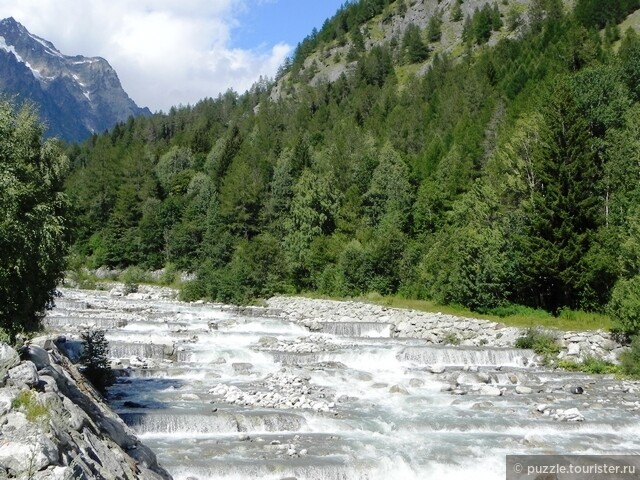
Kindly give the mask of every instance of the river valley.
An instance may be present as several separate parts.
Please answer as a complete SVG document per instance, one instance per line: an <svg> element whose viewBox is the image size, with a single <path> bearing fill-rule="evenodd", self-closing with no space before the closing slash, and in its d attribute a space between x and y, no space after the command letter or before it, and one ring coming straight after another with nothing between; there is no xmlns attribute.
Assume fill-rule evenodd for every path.
<svg viewBox="0 0 640 480"><path fill-rule="evenodd" d="M106 329L113 361L119 370L117 383L108 390L111 405L144 442L156 452L159 462L178 480L197 479L400 480L452 478L496 479L505 477L505 454L640 454L640 401L638 384L607 377L551 370L539 365L533 352L506 346L436 345L424 338L400 338L390 321L339 321L319 315L312 328L280 309L238 309L212 304L190 304L142 295L112 296L109 292L66 290L46 319L50 331L67 336L67 352L72 356L79 345L74 335L89 327Z"/></svg>

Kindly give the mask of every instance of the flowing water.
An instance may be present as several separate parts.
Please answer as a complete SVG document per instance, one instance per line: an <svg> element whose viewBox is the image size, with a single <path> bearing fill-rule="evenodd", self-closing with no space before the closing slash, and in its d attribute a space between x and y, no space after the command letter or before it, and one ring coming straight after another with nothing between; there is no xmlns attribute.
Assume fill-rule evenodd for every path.
<svg viewBox="0 0 640 480"><path fill-rule="evenodd" d="M109 395L112 406L158 456L159 461L177 479L283 479L398 480L454 478L496 479L505 477L505 454L559 454L640 454L640 416L637 386L607 378L547 370L535 366L532 352L510 349L432 346L420 340L392 338L392 325L384 323L329 323L318 317L318 332L313 332L285 318L234 315L228 308L165 301L113 299L104 293L68 290L46 321L52 330L60 332L80 331L84 328L106 328L112 356L121 362L122 370ZM578 408L586 420L566 423L553 418L555 409ZM568 386L583 386L583 395L570 394ZM517 385L530 387L533 393L515 394ZM68 341L68 351L77 350L77 342ZM549 405L546 416L539 412L541 404Z"/></svg>

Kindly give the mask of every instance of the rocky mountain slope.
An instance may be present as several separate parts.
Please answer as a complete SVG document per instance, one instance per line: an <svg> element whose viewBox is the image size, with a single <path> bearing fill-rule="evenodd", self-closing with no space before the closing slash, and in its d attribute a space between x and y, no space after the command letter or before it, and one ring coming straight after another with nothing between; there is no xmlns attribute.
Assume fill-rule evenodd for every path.
<svg viewBox="0 0 640 480"><path fill-rule="evenodd" d="M112 127L115 123L126 120L130 116L147 115L151 113L148 109L138 107L123 89L117 74L105 59L97 57L67 56L59 52L53 44L32 34L12 17L0 21L0 92L18 102L30 101L36 104L48 128L47 136L57 136L70 142L84 139L94 132L101 132Z"/></svg>
<svg viewBox="0 0 640 480"><path fill-rule="evenodd" d="M68 359L58 349L54 340L43 339L24 348L20 355L8 345L0 342L0 478L59 479L112 479L167 480L171 478L165 470L157 464L155 454L138 440L134 434L106 404Z"/></svg>
<svg viewBox="0 0 640 480"><path fill-rule="evenodd" d="M277 99L284 93L291 93L300 80L315 85L325 81L334 82L343 74L353 72L357 65L356 57L358 52L369 51L374 47L391 44L397 55L402 48L403 38L409 28L417 27L430 53L423 61L404 67L405 74L424 74L430 67L437 56L443 54L455 59L467 53L463 38L466 25L476 12L488 7L499 11L502 22L500 28L490 32L490 37L485 41L489 45L494 45L502 38L518 38L525 29L530 20L530 14L533 2L529 0L513 0L497 2L493 0L394 0L378 14L346 34L339 34L337 38L329 42L320 41L310 54L306 55L300 65L294 65L277 82L272 93L272 99ZM305 45L322 36L322 32L308 37L299 45L296 58ZM562 0L566 11L571 11L575 2L571 0ZM436 34L432 34L434 28L440 31Z"/></svg>

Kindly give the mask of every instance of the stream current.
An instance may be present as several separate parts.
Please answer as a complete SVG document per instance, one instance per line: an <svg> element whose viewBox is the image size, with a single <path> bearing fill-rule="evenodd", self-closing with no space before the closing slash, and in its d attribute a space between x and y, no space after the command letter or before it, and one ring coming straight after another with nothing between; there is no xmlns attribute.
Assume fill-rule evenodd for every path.
<svg viewBox="0 0 640 480"><path fill-rule="evenodd" d="M549 370L536 365L534 353L526 350L429 345L423 340L394 338L389 323L322 323L318 334L273 311L247 317L221 305L179 303L175 301L110 297L107 292L65 290L45 322L51 330L71 336L87 328L105 328L113 362L119 367L117 383L108 390L111 406L156 454L159 461L177 480L198 479L399 480L472 478L476 480L505 478L506 454L640 454L640 404L637 385L607 377ZM576 407L580 413L566 421L561 412ZM78 343L68 341L70 353ZM583 394L570 393L577 386Z"/></svg>

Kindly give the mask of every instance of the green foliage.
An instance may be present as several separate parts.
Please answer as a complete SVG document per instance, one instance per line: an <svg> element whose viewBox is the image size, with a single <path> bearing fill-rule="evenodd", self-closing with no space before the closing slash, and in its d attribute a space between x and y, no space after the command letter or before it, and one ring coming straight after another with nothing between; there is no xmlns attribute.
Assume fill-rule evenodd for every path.
<svg viewBox="0 0 640 480"><path fill-rule="evenodd" d="M481 45L488 42L491 36L492 32L500 30L503 25L497 4L494 3L493 6L487 3L481 8L475 10L473 15L467 18L464 25L463 38L469 44L474 43Z"/></svg>
<svg viewBox="0 0 640 480"><path fill-rule="evenodd" d="M524 335L518 338L515 343L515 348L529 349L533 350L536 354L543 355L547 357L557 355L560 351L560 346L553 336L536 328L528 328Z"/></svg>
<svg viewBox="0 0 640 480"><path fill-rule="evenodd" d="M437 11L430 17L427 27L427 38L429 42L436 42L441 39L442 31L442 16L441 12Z"/></svg>
<svg viewBox="0 0 640 480"><path fill-rule="evenodd" d="M33 391L23 388L12 402L12 408L23 411L28 421L35 422L47 418L49 414L49 410L46 405L44 405L38 401L37 395Z"/></svg>
<svg viewBox="0 0 640 480"><path fill-rule="evenodd" d="M125 294L133 293L137 292L140 284L143 283L148 283L150 279L148 275L140 267L134 266L130 266L123 272L120 279L124 284Z"/></svg>
<svg viewBox="0 0 640 480"><path fill-rule="evenodd" d="M618 22L624 19L630 13L640 7L640 2L637 0L610 0L606 2L595 0L577 0L574 11L574 15L579 22L588 27L604 28L607 23L612 22Z"/></svg>
<svg viewBox="0 0 640 480"><path fill-rule="evenodd" d="M105 332L101 330L83 331L81 335L82 345L82 352L78 360L84 367L82 371L85 376L101 394L106 394L106 388L115 382L115 376L109 365L108 360L109 345L105 337Z"/></svg>
<svg viewBox="0 0 640 480"><path fill-rule="evenodd" d="M627 336L637 335L640 331L640 276L637 275L629 279L622 279L617 282L612 292L610 301L608 305L609 313L614 320L616 330Z"/></svg>
<svg viewBox="0 0 640 480"><path fill-rule="evenodd" d="M571 371L577 371L592 374L613 374L617 375L623 373L623 369L620 365L616 365L601 359L594 357L586 357L581 362L565 359L558 361L557 366L560 368Z"/></svg>
<svg viewBox="0 0 640 480"><path fill-rule="evenodd" d="M97 265L156 269L168 264L198 275L182 289L183 299L205 298L240 303L277 292L318 292L336 296L397 295L494 314L518 326L607 327L608 319L601 315L616 283L640 275L640 223L634 210L640 201L639 46L636 34L626 33L616 54L613 25L605 36L566 13L560 0L534 0L528 10L511 2L504 8L506 27L519 33L501 39L502 22L497 4L485 4L465 21L467 45L428 60L428 41L436 41L436 14L432 30L410 25L403 37L377 42L367 52L368 27L363 22L381 14L382 23L402 7L387 0L350 2L301 44L281 71L280 100L272 99L269 82L260 82L240 96L231 90L214 99L134 121L68 150L75 170L67 185L76 205L76 250ZM333 82L318 79L313 62L329 61L333 46L348 44L355 65ZM450 19L461 2L451 2ZM480 47L492 37L498 43ZM416 65L430 60L429 69Z"/></svg>
<svg viewBox="0 0 640 480"><path fill-rule="evenodd" d="M451 345L456 346L460 344L460 340L456 334L452 332L450 332L445 335L443 339L443 343L446 345Z"/></svg>
<svg viewBox="0 0 640 480"><path fill-rule="evenodd" d="M520 305L508 304L493 308L487 308L479 309L481 313L492 315L503 318L514 316L520 316L529 318L537 321L549 319L552 316L547 312L540 309L534 309L530 307Z"/></svg>
<svg viewBox="0 0 640 480"><path fill-rule="evenodd" d="M621 354L620 359L623 372L633 378L640 378L640 336L635 336L633 339L629 350Z"/></svg>
<svg viewBox="0 0 640 480"><path fill-rule="evenodd" d="M462 4L462 0L455 0L450 12L450 20L453 22L458 22L462 20L463 18L463 14L461 6Z"/></svg>
<svg viewBox="0 0 640 480"><path fill-rule="evenodd" d="M427 59L429 55L429 48L422 39L422 34L420 28L414 24L410 24L405 31L402 42L402 46L406 63L418 63Z"/></svg>
<svg viewBox="0 0 640 480"><path fill-rule="evenodd" d="M72 253L68 259L68 269L67 267L65 282L70 282L70 286L77 288L91 290L96 288L97 282L96 278L87 267L87 258L77 253Z"/></svg>
<svg viewBox="0 0 640 480"><path fill-rule="evenodd" d="M509 7L506 17L506 26L509 31L514 31L523 24L523 20L524 6L516 3L512 3Z"/></svg>
<svg viewBox="0 0 640 480"><path fill-rule="evenodd" d="M630 28L625 34L620 46L619 52L619 56L622 66L623 76L631 93L634 100L636 101L640 100L640 37L635 30Z"/></svg>
<svg viewBox="0 0 640 480"><path fill-rule="evenodd" d="M46 308L53 304L55 287L62 278L69 241L68 223L65 217L68 207L67 197L62 193L64 177L67 170L68 160L54 141L42 143L42 127L33 108L26 106L16 112L8 102L0 100L0 253L0 327L12 337L20 331L34 331L40 328L40 321Z"/></svg>

